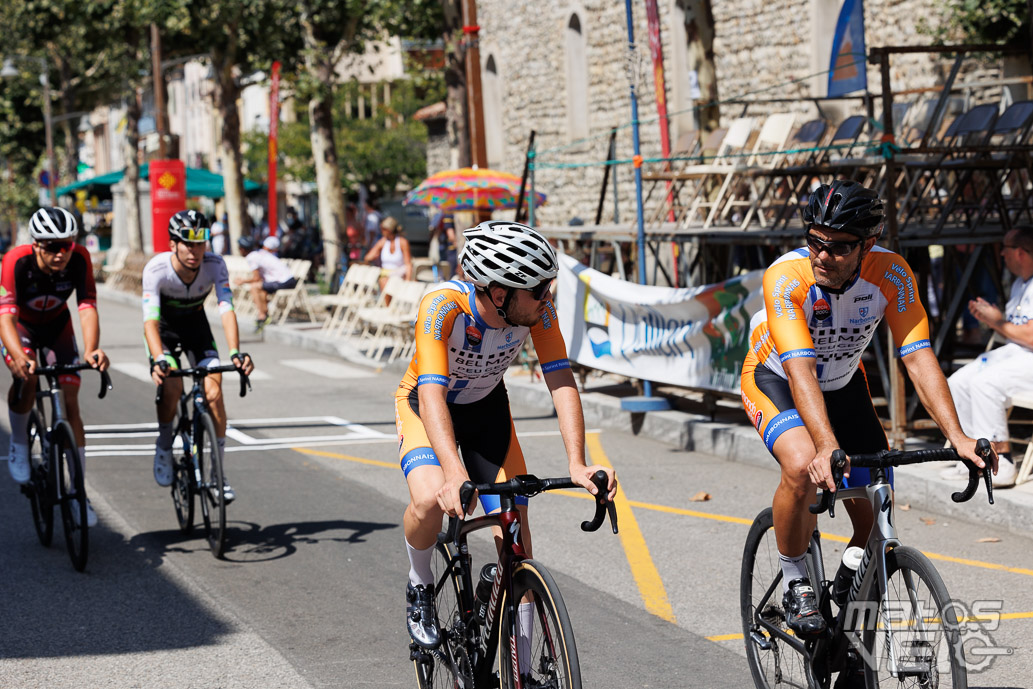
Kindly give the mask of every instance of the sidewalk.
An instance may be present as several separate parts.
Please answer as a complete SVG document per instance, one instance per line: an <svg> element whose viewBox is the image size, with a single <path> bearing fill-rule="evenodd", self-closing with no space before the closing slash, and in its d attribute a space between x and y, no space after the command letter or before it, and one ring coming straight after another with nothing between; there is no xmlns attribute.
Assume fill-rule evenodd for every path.
<svg viewBox="0 0 1033 689"><path fill-rule="evenodd" d="M682 449L709 454L738 464L772 467L774 462L757 433L746 421L745 415L732 408L719 408L720 419L712 422L711 417L684 411L633 413L621 410L620 397L629 392L617 386L595 387L589 385L581 394L587 424L646 437ZM969 522L997 524L1023 535L1033 534L1033 481L1011 488L994 490L995 505L989 505L982 484L973 500L958 505L950 499L950 494L961 489L964 483L940 479L939 473L946 463L897 467L895 484L899 501L919 509L926 509ZM356 364L401 375L408 363L399 361L387 367L364 356L343 339L325 337L319 327L311 324L289 324L284 326L268 325L262 334L266 340L341 358ZM510 398L516 404L547 412L554 411L551 398L544 382L529 380L526 371L511 370L505 379ZM99 286L99 298L137 304L140 297ZM242 336L254 330L254 322L244 319L240 323ZM928 446L921 439L914 439L915 447Z"/></svg>

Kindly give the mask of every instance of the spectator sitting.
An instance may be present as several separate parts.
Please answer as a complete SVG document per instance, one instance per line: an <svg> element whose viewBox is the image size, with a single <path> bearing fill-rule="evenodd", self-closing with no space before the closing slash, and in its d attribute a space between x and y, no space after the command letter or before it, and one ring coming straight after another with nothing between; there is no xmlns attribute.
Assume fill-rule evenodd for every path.
<svg viewBox="0 0 1033 689"><path fill-rule="evenodd" d="M1011 456L1005 400L1011 395L1033 389L1033 323L1029 320L1033 311L1033 226L1017 226L1005 235L1001 252L1006 266L1014 277L1009 298L1004 311L980 297L968 303L969 311L976 320L985 324L1008 342L1002 346L985 353L950 376L948 382L964 432L971 437L984 437L990 439L1000 459L997 475L992 478L994 487L1002 488L1015 485L1016 469ZM945 478L968 478L968 469L960 463L940 474Z"/></svg>
<svg viewBox="0 0 1033 689"><path fill-rule="evenodd" d="M256 330L260 330L269 322L268 305L268 296L279 290L292 288L298 283L290 268L276 253L280 245L279 238L270 235L263 240L261 249L255 251L253 239L244 236L238 242L241 251L253 273L251 277L238 279L236 284L250 284L250 293L258 311Z"/></svg>
<svg viewBox="0 0 1033 689"><path fill-rule="evenodd" d="M380 227L382 236L367 253L365 257L365 262L372 262L379 259L381 270L379 281L381 291L383 291L390 276L397 275L408 281L412 278L413 266L409 242L402 234L402 230L397 220L389 216L381 222Z"/></svg>
<svg viewBox="0 0 1033 689"><path fill-rule="evenodd" d="M224 213L219 220L212 222L210 230L210 239L212 252L221 255L226 255L226 214Z"/></svg>

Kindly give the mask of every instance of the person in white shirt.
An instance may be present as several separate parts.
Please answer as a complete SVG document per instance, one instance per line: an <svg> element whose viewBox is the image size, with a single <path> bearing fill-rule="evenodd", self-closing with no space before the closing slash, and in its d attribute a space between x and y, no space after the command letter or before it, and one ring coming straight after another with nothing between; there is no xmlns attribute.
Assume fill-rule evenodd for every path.
<svg viewBox="0 0 1033 689"><path fill-rule="evenodd" d="M211 249L213 253L220 255L226 255L226 214L223 214L222 219L211 222Z"/></svg>
<svg viewBox="0 0 1033 689"><path fill-rule="evenodd" d="M1007 269L1014 277L1009 298L1004 311L980 297L968 303L970 314L1007 342L1003 346L986 352L950 376L948 382L964 432L971 437L985 437L990 439L1000 460L997 475L993 477L993 487L1002 488L1015 485L1016 469L1010 453L1006 401L1012 394L1033 389L1033 249L1033 225L1016 226L1004 236L1001 253ZM968 478L968 470L962 465L945 469L941 475L945 478Z"/></svg>
<svg viewBox="0 0 1033 689"><path fill-rule="evenodd" d="M237 284L250 284L250 294L258 310L257 321L258 328L264 327L269 322L268 307L268 296L279 290L292 288L298 283L288 264L278 257L277 252L280 246L280 240L275 236L268 236L262 242L262 249L254 250L254 241L249 237L242 237L238 242L241 251L253 273L250 277L237 279Z"/></svg>

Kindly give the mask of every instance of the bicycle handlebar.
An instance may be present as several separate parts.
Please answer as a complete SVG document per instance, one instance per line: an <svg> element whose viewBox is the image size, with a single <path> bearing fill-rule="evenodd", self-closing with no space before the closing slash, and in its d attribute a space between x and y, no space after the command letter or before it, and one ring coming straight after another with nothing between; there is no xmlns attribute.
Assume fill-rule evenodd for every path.
<svg viewBox="0 0 1033 689"><path fill-rule="evenodd" d="M968 485L961 491L952 493L951 497L954 502L963 502L972 498L977 490L980 474L982 474L990 504L994 504L991 472L980 469L971 460L960 457L954 448L939 448L933 449L908 451L896 450L885 450L871 454L857 454L850 457L850 466L860 468L884 468L935 461L962 461L969 469ZM823 489L819 502L808 507L811 513L818 514L828 511L830 516L834 518L836 492ZM846 455L842 450L838 449L833 452L831 460L834 485L839 486L842 480L846 465ZM981 438L976 442L976 451L985 461L989 470L989 458L992 448L988 440Z"/></svg>
<svg viewBox="0 0 1033 689"><path fill-rule="evenodd" d="M533 475L519 475L509 480L499 483L475 484L469 481L464 482L460 488L460 500L464 514L468 513L474 493L532 497L542 492L557 489L581 488L568 477L552 478L539 478ZM618 533L617 517L614 503L607 498L608 479L606 473L599 470L591 478L597 489L597 493L594 497L596 504L596 510L592 520L582 522L581 529L587 532L598 530L607 514L614 534ZM438 542L443 544L455 541L460 519L455 516L450 516L446 531L438 534Z"/></svg>
<svg viewBox="0 0 1033 689"><path fill-rule="evenodd" d="M38 376L42 375L47 377L59 375L63 373L71 373L91 369L96 370L100 373L101 379L101 386L98 395L99 400L105 398L108 391L114 389L109 375L106 370L102 371L94 368L90 363L80 363L78 364L55 364L50 366L36 367L32 375ZM24 381L19 378L15 378L15 402L19 401L21 397L22 386Z"/></svg>
<svg viewBox="0 0 1033 689"><path fill-rule="evenodd" d="M215 367L198 367L182 369L171 369L167 372L166 377L189 377L201 379L212 373L237 372L240 378L240 397L244 397L251 387L248 375L241 369L232 364ZM157 387L155 402L156 404L160 402L163 392L163 383Z"/></svg>

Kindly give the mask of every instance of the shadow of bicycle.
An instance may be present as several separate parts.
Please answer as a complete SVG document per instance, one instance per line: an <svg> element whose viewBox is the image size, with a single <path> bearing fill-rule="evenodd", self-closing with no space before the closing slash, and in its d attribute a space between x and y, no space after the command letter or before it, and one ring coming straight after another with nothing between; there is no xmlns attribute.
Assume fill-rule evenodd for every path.
<svg viewBox="0 0 1033 689"><path fill-rule="evenodd" d="M317 546L321 544L336 543L356 544L366 542L366 537L375 532L400 527L398 523L384 523L344 520L317 521L288 523L263 526L254 522L232 521L227 523L226 537L227 543L223 558L227 561L240 563L263 562L285 558L297 552L299 546ZM138 534L130 539L130 545L136 548L159 549L161 554L204 552L209 550L202 525L196 525L189 535L177 530L164 530Z"/></svg>

